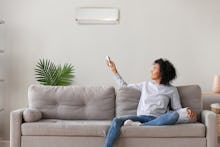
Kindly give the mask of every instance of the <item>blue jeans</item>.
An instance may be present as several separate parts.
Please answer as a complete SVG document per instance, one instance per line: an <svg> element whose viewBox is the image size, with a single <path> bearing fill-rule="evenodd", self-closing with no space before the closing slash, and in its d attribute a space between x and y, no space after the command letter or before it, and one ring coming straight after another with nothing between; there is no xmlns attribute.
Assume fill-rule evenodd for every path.
<svg viewBox="0 0 220 147"><path fill-rule="evenodd" d="M118 117L114 118L110 127L107 134L105 143L104 147L113 147L114 144L117 138L120 134L120 129L124 122L125 121L129 119L133 121L137 121L141 122L143 126L155 126L168 125L172 125L176 123L179 117L179 116L177 112L173 111L174 112L168 112L160 116L156 117L152 116L142 115L139 116L133 115Z"/></svg>

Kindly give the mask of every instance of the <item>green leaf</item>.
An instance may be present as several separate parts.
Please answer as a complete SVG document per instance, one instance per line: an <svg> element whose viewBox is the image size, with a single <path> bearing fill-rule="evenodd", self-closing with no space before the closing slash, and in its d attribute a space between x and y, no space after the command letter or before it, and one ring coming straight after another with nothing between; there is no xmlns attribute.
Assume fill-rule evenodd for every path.
<svg viewBox="0 0 220 147"><path fill-rule="evenodd" d="M73 81L74 75L74 66L73 66L70 64L64 64L63 68L61 65L56 66L54 63L49 60L46 60L42 59L44 60L39 60L35 68L35 73L37 81L44 85L61 85L65 86L66 85L71 85Z"/></svg>

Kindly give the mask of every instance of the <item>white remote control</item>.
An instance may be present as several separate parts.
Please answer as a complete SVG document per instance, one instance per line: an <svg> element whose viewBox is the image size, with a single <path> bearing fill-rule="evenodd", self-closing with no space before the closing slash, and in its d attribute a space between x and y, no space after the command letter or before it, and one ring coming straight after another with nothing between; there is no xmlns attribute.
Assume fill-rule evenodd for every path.
<svg viewBox="0 0 220 147"><path fill-rule="evenodd" d="M109 56L106 56L106 60L108 61L110 67L111 64L111 61Z"/></svg>

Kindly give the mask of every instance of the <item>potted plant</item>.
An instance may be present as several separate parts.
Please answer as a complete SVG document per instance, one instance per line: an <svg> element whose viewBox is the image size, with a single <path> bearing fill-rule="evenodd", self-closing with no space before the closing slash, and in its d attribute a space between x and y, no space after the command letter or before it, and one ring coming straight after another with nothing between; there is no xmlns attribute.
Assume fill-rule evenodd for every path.
<svg viewBox="0 0 220 147"><path fill-rule="evenodd" d="M59 85L62 86L71 85L73 81L74 76L75 78L74 71L74 66L73 66L70 64L64 64L63 66L59 65L55 65L54 63L47 59L48 60L42 59L40 59L38 63L36 65L35 70L36 74L36 79L40 84L45 85L50 85L55 86Z"/></svg>

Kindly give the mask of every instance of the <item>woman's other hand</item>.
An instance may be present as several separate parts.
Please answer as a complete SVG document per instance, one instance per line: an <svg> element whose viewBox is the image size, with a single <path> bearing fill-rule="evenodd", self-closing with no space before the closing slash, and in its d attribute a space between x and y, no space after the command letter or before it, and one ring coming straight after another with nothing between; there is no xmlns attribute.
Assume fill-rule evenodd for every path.
<svg viewBox="0 0 220 147"><path fill-rule="evenodd" d="M187 109L188 115L189 115L191 120L193 120L197 118L197 114L191 109L189 108Z"/></svg>

